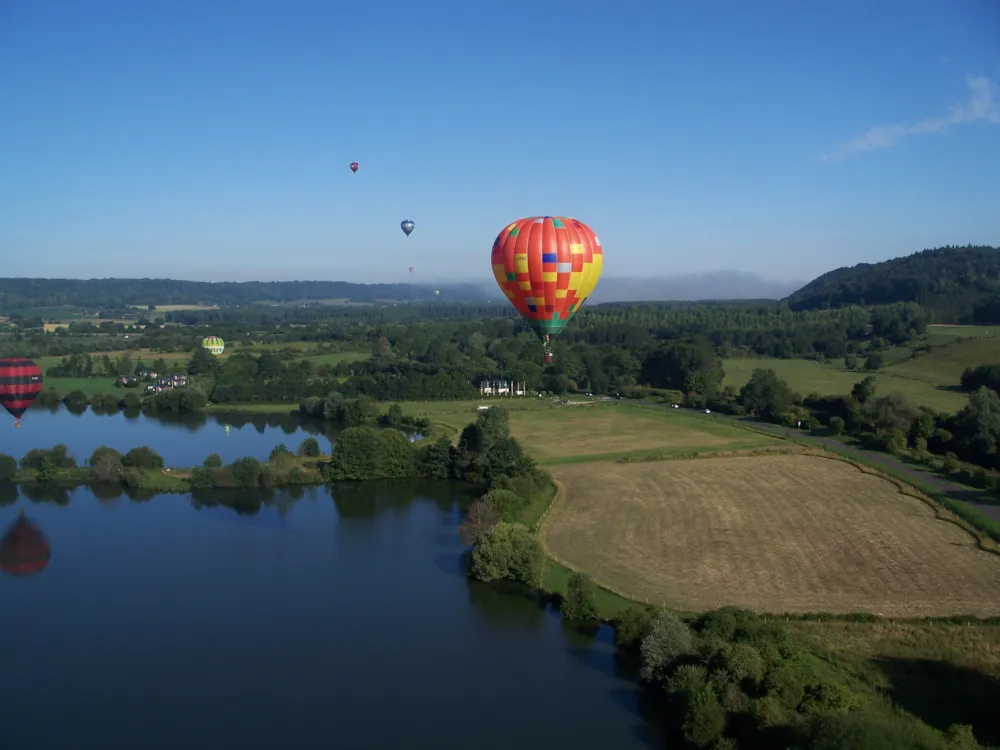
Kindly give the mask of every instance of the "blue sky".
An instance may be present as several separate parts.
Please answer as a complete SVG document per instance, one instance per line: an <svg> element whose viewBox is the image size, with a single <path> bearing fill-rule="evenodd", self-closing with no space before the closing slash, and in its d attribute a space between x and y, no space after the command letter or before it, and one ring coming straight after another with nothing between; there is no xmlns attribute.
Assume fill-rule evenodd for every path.
<svg viewBox="0 0 1000 750"><path fill-rule="evenodd" d="M490 281L489 254L495 234L516 217L566 213L592 225L606 249L605 275L650 277L720 269L753 270L768 278L805 280L837 266L873 262L941 244L1000 243L1000 7L992 0L842 0L831 2L717 0L702 3L569 0L351 2L288 0L3 0L0 11L0 276L153 276L196 279L475 280ZM398 227L405 217L417 224L408 240Z"/></svg>

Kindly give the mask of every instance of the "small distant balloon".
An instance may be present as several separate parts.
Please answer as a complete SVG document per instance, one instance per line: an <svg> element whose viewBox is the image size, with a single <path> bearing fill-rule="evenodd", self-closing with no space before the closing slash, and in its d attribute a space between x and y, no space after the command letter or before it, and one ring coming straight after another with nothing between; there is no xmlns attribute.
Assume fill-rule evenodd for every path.
<svg viewBox="0 0 1000 750"><path fill-rule="evenodd" d="M435 290L434 294L436 295L440 295L440 291L439 290Z"/></svg>
<svg viewBox="0 0 1000 750"><path fill-rule="evenodd" d="M355 162L350 163L350 168L353 173L357 172L359 168L359 163Z"/></svg>
<svg viewBox="0 0 1000 750"><path fill-rule="evenodd" d="M402 221L400 225L402 230L407 237L411 234L415 226L412 220L407 219L407 220Z"/></svg>
<svg viewBox="0 0 1000 750"><path fill-rule="evenodd" d="M410 266L408 270L409 270L410 273L413 273L414 271L414 267Z"/></svg>

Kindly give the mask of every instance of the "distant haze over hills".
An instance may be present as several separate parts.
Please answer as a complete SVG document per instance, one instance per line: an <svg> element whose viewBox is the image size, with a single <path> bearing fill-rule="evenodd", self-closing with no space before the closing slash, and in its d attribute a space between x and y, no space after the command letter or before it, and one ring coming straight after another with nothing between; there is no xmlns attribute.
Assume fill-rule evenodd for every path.
<svg viewBox="0 0 1000 750"><path fill-rule="evenodd" d="M751 300L783 300L794 310L835 308L853 304L882 305L900 302L917 302L939 319L954 322L1000 319L1000 248L985 246L946 247L925 251L879 263L835 269L806 284L765 279L749 272L718 271L659 278L602 278L590 300L591 304L646 301ZM465 283L413 284L363 284L335 281L282 281L206 282L165 279L92 279L0 278L0 310L73 305L88 308L114 309L127 305L209 304L223 306L259 304L319 303L335 304L349 301L373 304L398 303L505 303L505 297L492 280L479 279Z"/></svg>
<svg viewBox="0 0 1000 750"><path fill-rule="evenodd" d="M682 301L744 299L783 299L804 285L802 281L778 281L765 279L751 273L732 271L715 271L660 278L602 278L590 299L590 303L644 301Z"/></svg>

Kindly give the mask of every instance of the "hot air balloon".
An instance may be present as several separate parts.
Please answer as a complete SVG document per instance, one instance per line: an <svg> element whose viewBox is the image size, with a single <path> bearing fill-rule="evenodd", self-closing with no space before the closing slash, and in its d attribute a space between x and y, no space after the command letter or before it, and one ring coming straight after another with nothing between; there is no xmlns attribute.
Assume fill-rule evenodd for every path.
<svg viewBox="0 0 1000 750"><path fill-rule="evenodd" d="M406 220L402 221L400 225L402 230L406 235L408 237L414 229L415 226L413 220Z"/></svg>
<svg viewBox="0 0 1000 750"><path fill-rule="evenodd" d="M498 234L493 244L491 264L498 285L529 326L543 340L545 364L552 362L551 338L562 330L579 310L596 286L602 271L603 251L598 238L591 228L576 219L566 217L542 216L521 219L510 224Z"/></svg>
<svg viewBox="0 0 1000 750"><path fill-rule="evenodd" d="M222 354L225 347L224 342L221 338L214 336L209 336L202 340L202 347L212 354L218 356Z"/></svg>
<svg viewBox="0 0 1000 750"><path fill-rule="evenodd" d="M51 557L51 552L48 542L42 532L24 515L23 508L18 517L5 533L0 543L0 567L5 573L17 577L26 577L40 573L46 568Z"/></svg>
<svg viewBox="0 0 1000 750"><path fill-rule="evenodd" d="M42 388L42 373L40 369L32 360L24 358L2 358L0 362L0 403L15 419L15 427L19 427L21 418L24 413L31 405Z"/></svg>
<svg viewBox="0 0 1000 750"><path fill-rule="evenodd" d="M357 172L359 168L359 164L357 162L353 162L350 164L350 168L353 173Z"/></svg>
<svg viewBox="0 0 1000 750"><path fill-rule="evenodd" d="M412 273L414 272L414 267L410 266L412 267L409 267L409 272Z"/></svg>

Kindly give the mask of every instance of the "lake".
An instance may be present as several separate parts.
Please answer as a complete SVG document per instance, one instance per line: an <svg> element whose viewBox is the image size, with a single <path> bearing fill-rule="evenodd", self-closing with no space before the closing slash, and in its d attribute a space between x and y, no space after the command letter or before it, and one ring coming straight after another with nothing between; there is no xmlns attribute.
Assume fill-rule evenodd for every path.
<svg viewBox="0 0 1000 750"><path fill-rule="evenodd" d="M524 748L646 748L663 746L654 724L644 719L635 683L614 658L610 628L582 634L516 590L467 580L457 528L470 497L460 484L407 482L356 484L244 493L239 511L216 503L233 501L233 494L163 495L137 503L118 493L83 488L65 492L58 504L1 493L0 527L7 528L22 507L47 537L53 553L47 569L27 579L0 575L0 635L8 645L0 696L5 715L2 748L196 749L241 748ZM225 449L220 423L194 441L186 428L93 414L93 445L108 443L128 425L165 456L187 456L177 443L197 442L198 456ZM26 432L28 419L16 439L26 449L59 443L55 436ZM280 426L266 428L262 438L289 439Z"/></svg>
<svg viewBox="0 0 1000 750"><path fill-rule="evenodd" d="M294 452L302 440L311 435L317 438L324 453L331 450L330 437L337 435L333 425L293 413L275 414L234 413L230 414L170 413L149 416L142 414L126 415L122 413L101 414L88 410L76 414L61 406L54 411L36 407L26 413L19 429L13 429L12 425L0 421L0 451L19 459L30 449L51 447L64 442L81 466L98 446L106 445L122 452L137 446L148 446L162 455L167 466L181 467L200 466L208 453L217 452L226 463L246 455L265 461L276 444L283 443Z"/></svg>

